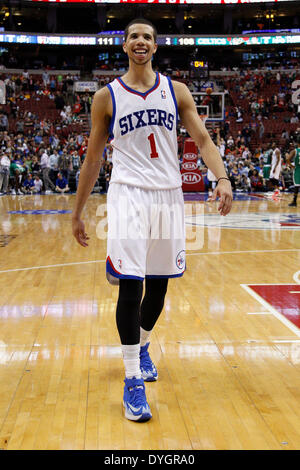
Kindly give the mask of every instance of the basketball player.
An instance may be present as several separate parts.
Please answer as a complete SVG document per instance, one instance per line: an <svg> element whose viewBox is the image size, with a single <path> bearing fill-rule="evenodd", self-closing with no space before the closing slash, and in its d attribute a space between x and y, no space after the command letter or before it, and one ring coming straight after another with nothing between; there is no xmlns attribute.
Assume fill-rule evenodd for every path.
<svg viewBox="0 0 300 470"><path fill-rule="evenodd" d="M280 193L279 187L280 183L281 165L281 153L280 148L276 147L276 143L272 143L272 151L273 149L271 164L270 178L270 182L272 183L274 191L274 196L278 196Z"/></svg>
<svg viewBox="0 0 300 470"><path fill-rule="evenodd" d="M81 170L72 219L73 235L81 246L86 247L88 238L80 215L98 177L103 150L109 135L113 151L113 168L107 198L108 230L106 270L108 281L119 284L119 294L116 311L116 321L121 343L125 370L123 403L126 418L135 421L148 421L152 416L146 397L144 381L156 381L158 374L148 352L149 337L163 308L169 278L182 276L185 265L184 206L177 150L176 120L179 114L182 123L201 150L205 163L219 180L213 195L214 199L219 198L218 212L224 216L229 213L232 203L232 190L222 160L197 112L193 97L185 85L153 71L151 60L157 49L155 27L145 19L135 19L126 27L123 48L129 59L129 69L126 73L95 93L92 106L92 125L86 157ZM170 237L161 237L156 209L161 207L176 207L176 230L170 230ZM129 230L121 234L115 229L114 220ZM159 236L152 239L152 232L159 232ZM145 282L145 294L142 300L144 278ZM137 235L144 231L144 238ZM173 214L168 214L170 222Z"/></svg>
<svg viewBox="0 0 300 470"><path fill-rule="evenodd" d="M297 199L299 190L300 182L300 136L298 136L297 140L297 144L296 148L292 151L290 153L287 159L287 163L290 167L291 165L291 161L294 160L294 169L293 173L294 189L294 194L293 201L288 205L292 207L297 207Z"/></svg>
<svg viewBox="0 0 300 470"><path fill-rule="evenodd" d="M263 177L266 182L267 185L267 187L269 182L271 169L271 164L273 151L271 148L269 149L266 147L265 151L263 155L263 159L264 163L263 168Z"/></svg>

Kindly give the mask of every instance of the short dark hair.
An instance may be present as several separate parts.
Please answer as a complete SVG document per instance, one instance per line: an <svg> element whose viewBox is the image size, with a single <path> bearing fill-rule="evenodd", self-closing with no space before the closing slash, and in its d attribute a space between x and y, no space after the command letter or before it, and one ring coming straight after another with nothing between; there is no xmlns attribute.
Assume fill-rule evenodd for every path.
<svg viewBox="0 0 300 470"><path fill-rule="evenodd" d="M127 24L127 25L124 32L125 34L125 42L127 39L129 31L129 27L134 24L145 24L150 26L151 28L152 26L153 32L154 42L156 42L157 38L157 30L155 26L154 26L152 22L144 18L136 18L132 20Z"/></svg>

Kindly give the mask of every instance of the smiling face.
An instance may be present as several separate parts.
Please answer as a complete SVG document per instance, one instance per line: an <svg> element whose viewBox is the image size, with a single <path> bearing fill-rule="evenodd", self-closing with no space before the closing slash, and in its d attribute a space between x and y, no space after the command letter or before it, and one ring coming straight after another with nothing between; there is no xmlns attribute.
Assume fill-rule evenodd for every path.
<svg viewBox="0 0 300 470"><path fill-rule="evenodd" d="M153 55L157 49L157 45L155 42L153 29L150 25L144 24L135 23L129 27L128 31L128 35L123 45L123 50L127 54L130 61L137 65L144 65L150 61L151 61Z"/></svg>

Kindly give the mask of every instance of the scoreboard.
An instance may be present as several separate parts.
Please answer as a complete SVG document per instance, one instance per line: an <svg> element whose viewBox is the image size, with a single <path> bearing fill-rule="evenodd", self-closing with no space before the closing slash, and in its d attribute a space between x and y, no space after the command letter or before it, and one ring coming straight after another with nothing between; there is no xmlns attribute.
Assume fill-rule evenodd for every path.
<svg viewBox="0 0 300 470"><path fill-rule="evenodd" d="M207 35L203 36L191 35L158 35L157 42L159 46L181 47L182 46L240 46L265 45L300 44L300 34L260 34L254 35ZM123 34L75 35L37 34L28 33L6 32L0 34L0 43L34 44L58 46L102 46L109 47L122 45L124 38Z"/></svg>

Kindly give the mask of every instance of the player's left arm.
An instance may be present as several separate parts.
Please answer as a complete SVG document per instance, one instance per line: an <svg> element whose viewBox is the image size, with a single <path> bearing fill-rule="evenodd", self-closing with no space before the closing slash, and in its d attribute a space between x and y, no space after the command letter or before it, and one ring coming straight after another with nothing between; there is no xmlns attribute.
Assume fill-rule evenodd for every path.
<svg viewBox="0 0 300 470"><path fill-rule="evenodd" d="M179 115L184 127L200 149L202 157L207 167L210 169L217 179L222 178L228 178L223 162L223 161L217 148L213 142L198 113L193 97L185 84L176 81L172 81L173 86L178 108ZM220 203L218 209L221 215L226 215L231 211L233 195L232 194L231 183L226 179L221 179L218 183L214 191L212 199L220 198Z"/></svg>

